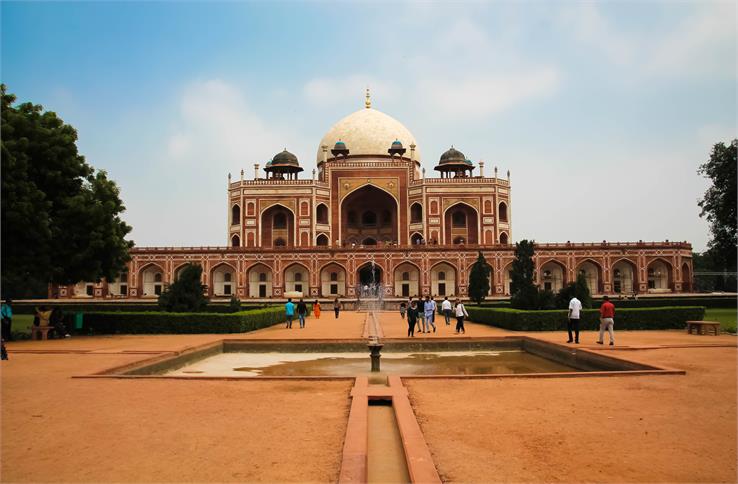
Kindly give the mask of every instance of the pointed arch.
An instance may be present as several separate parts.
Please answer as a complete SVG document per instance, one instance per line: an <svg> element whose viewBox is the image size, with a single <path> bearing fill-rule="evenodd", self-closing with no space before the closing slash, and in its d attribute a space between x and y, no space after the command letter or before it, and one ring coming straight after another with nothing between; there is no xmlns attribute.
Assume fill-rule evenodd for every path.
<svg viewBox="0 0 738 484"><path fill-rule="evenodd" d="M538 276L539 286L543 289L551 291L555 293L562 289L568 282L567 271L565 263L555 258L550 258L541 264Z"/></svg>
<svg viewBox="0 0 738 484"><path fill-rule="evenodd" d="M458 275L458 270L455 265L447 261L443 260L435 263L430 267L431 289L431 294L435 296L449 296L458 295L457 287Z"/></svg>
<svg viewBox="0 0 738 484"><path fill-rule="evenodd" d="M673 290L674 270L674 266L667 260L661 257L654 257L647 262L646 269L646 278L648 290L650 292L670 292Z"/></svg>
<svg viewBox="0 0 738 484"><path fill-rule="evenodd" d="M443 215L445 233L445 237L444 243L449 245L458 243L469 244L478 244L479 228L479 213L477 209L464 201L458 201L444 210Z"/></svg>
<svg viewBox="0 0 738 484"><path fill-rule="evenodd" d="M328 246L329 244L329 240L328 236L324 233L321 233L317 236L316 241L316 245L319 246Z"/></svg>
<svg viewBox="0 0 738 484"><path fill-rule="evenodd" d="M248 282L248 296L254 298L266 298L272 296L273 287L272 283L273 277L273 272L272 268L261 262L258 262L253 264L246 269L246 273Z"/></svg>
<svg viewBox="0 0 738 484"><path fill-rule="evenodd" d="M421 270L417 264L409 261L402 261L393 269L393 279L394 295L407 298L408 297L419 295L421 286L420 282Z"/></svg>
<svg viewBox="0 0 738 484"><path fill-rule="evenodd" d="M227 261L221 261L212 267L210 271L210 294L214 296L224 296L226 297L235 295L237 284L237 268Z"/></svg>
<svg viewBox="0 0 738 484"><path fill-rule="evenodd" d="M591 294L602 294L603 267L599 262L592 258L586 258L577 264L575 272L577 275L583 272L589 289Z"/></svg>
<svg viewBox="0 0 738 484"><path fill-rule="evenodd" d="M283 269L284 292L300 292L309 297L310 291L310 272L308 267L302 263L298 262L292 262Z"/></svg>
<svg viewBox="0 0 738 484"><path fill-rule="evenodd" d="M141 267L138 272L139 278L139 287L141 290L141 295L144 297L157 297L163 292L164 288L165 271L159 263L153 262L149 262Z"/></svg>
<svg viewBox="0 0 738 484"><path fill-rule="evenodd" d="M625 257L621 257L614 261L611 266L612 289L614 293L621 294L631 294L637 291L638 285L638 276L637 263Z"/></svg>
<svg viewBox="0 0 738 484"><path fill-rule="evenodd" d="M241 210L239 205L238 204L234 204L231 209L231 225L240 225L241 223Z"/></svg>
<svg viewBox="0 0 738 484"><path fill-rule="evenodd" d="M275 203L261 211L259 218L260 222L261 242L261 247L267 247L282 246L276 242L282 242L284 246L295 247L295 232L296 216L293 210L282 203Z"/></svg>
<svg viewBox="0 0 738 484"><path fill-rule="evenodd" d="M321 295L325 297L338 297L346 295L347 272L345 267L341 264L332 261L322 266L319 270L321 285Z"/></svg>

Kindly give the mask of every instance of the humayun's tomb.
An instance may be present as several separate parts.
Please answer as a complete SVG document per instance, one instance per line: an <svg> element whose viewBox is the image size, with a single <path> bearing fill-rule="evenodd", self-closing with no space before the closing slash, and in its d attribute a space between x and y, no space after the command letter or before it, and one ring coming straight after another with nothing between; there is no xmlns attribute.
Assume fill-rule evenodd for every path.
<svg viewBox="0 0 738 484"><path fill-rule="evenodd" d="M79 297L135 299L156 298L187 263L201 264L209 297L250 299L281 298L287 293L301 292L307 297L356 297L358 288L375 278L386 298L423 294L466 296L470 268L481 250L491 269L490 297L509 295L510 265L514 258L510 172L499 178L497 168L486 170L482 161L475 166L462 152L452 147L440 156L435 169L440 177L427 177L421 167L421 152L411 132L397 120L371 107L368 92L364 108L340 120L325 134L317 148L317 169L309 180L298 176L302 169L296 156L284 149L264 165L262 177L259 164L254 165L254 178L228 179L228 245L220 247L134 247L126 271L115 281L50 287L50 297ZM691 245L686 242L602 242L592 243L536 243L535 264L538 283L555 292L583 272L593 294L670 293L690 292L692 281Z"/></svg>

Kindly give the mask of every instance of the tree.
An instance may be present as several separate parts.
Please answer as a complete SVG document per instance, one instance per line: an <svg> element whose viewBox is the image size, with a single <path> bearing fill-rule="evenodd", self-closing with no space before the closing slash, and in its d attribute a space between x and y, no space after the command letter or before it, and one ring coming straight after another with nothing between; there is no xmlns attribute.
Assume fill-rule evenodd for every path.
<svg viewBox="0 0 738 484"><path fill-rule="evenodd" d="M124 267L133 243L124 239L131 229L119 216L125 209L120 199L117 185L102 171L95 171L76 150L77 133L74 128L64 123L53 111L43 111L43 106L25 103L13 107L16 97L6 92L6 85L0 85L2 100L2 269L3 291L16 297L46 294L46 285L50 282L63 284L115 278Z"/></svg>
<svg viewBox="0 0 738 484"><path fill-rule="evenodd" d="M537 305L538 293L538 289L534 282L534 278L535 268L533 260L534 252L534 241L522 240L516 244L515 259L512 264L511 271L511 307L521 309L535 309Z"/></svg>
<svg viewBox="0 0 738 484"><path fill-rule="evenodd" d="M701 209L700 217L706 217L709 223L712 237L708 244L709 259L715 270L726 270L736 272L738 253L737 231L738 213L736 189L738 140L734 139L728 147L722 142L714 145L709 161L700 166L698 172L711 180L712 184L705 193L704 197L698 204ZM735 290L735 277L731 280L732 290Z"/></svg>
<svg viewBox="0 0 738 484"><path fill-rule="evenodd" d="M472 266L469 277L469 282L468 291L469 297L479 305L483 301L490 290L489 278L490 274L490 268L485 259L481 251L479 251L477 260L475 262Z"/></svg>
<svg viewBox="0 0 738 484"><path fill-rule="evenodd" d="M158 305L163 309L170 312L195 312L203 310L208 303L208 299L204 296L205 286L201 283L202 267L194 264L187 264L179 273L178 279L166 289L160 296L158 300Z"/></svg>

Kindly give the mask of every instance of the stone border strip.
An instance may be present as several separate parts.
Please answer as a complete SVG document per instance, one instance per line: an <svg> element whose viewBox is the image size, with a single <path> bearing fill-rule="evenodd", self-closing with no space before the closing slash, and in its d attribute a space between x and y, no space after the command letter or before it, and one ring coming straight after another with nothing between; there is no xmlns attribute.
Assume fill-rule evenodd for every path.
<svg viewBox="0 0 738 484"><path fill-rule="evenodd" d="M388 385L368 385L368 377L357 377L351 393L352 401L344 444L341 468L338 482L342 484L367 482L368 472L367 466L368 450L368 410L369 400L391 400L402 442L407 468L412 483L442 483L434 464L431 454L411 406L407 390L398 376L388 376Z"/></svg>

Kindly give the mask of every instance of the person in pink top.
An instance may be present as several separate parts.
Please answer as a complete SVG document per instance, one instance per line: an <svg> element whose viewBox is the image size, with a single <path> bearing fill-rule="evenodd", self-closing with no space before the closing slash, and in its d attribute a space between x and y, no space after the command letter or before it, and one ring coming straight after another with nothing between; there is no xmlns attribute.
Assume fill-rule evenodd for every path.
<svg viewBox="0 0 738 484"><path fill-rule="evenodd" d="M614 345L614 319L615 309L613 304L609 300L608 296L604 296L602 304L600 308L600 326L598 344L604 344L603 339L605 330L608 331L610 339L610 345Z"/></svg>

